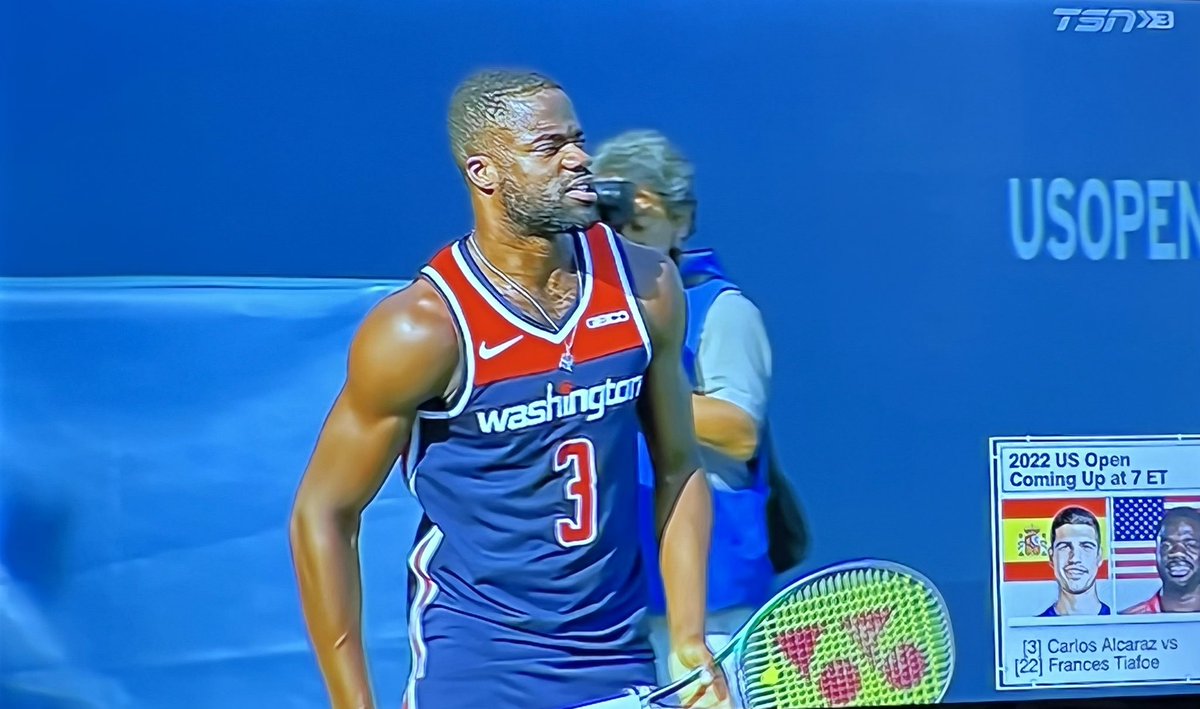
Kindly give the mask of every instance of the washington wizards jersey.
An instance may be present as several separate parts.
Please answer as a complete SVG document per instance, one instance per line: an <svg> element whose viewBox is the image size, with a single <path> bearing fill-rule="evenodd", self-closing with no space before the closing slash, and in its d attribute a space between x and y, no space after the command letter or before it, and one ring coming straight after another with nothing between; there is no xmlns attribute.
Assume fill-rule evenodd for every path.
<svg viewBox="0 0 1200 709"><path fill-rule="evenodd" d="M463 238L440 251L420 273L446 300L464 347L462 383L450 400L420 410L404 462L408 484L425 512L410 559L410 633L413 667L406 700L408 709L468 707L555 709L605 697L632 685L654 682L653 656L641 624L647 603L637 524L638 400L651 353L650 339L631 288L631 277L619 238L604 225L573 236L580 287L574 308L556 330L529 318L495 291Z"/></svg>

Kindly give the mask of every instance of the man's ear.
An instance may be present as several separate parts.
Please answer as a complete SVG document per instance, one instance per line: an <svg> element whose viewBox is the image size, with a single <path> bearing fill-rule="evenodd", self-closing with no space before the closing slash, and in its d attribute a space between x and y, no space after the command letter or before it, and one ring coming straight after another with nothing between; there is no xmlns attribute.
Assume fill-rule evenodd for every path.
<svg viewBox="0 0 1200 709"><path fill-rule="evenodd" d="M635 194L633 202L636 213L641 214L656 212L661 212L663 206L659 197L653 193L645 189L638 189Z"/></svg>
<svg viewBox="0 0 1200 709"><path fill-rule="evenodd" d="M483 191L490 193L496 189L498 182L498 171L493 161L485 155L473 155L467 158L465 165L465 174L468 180L476 187Z"/></svg>

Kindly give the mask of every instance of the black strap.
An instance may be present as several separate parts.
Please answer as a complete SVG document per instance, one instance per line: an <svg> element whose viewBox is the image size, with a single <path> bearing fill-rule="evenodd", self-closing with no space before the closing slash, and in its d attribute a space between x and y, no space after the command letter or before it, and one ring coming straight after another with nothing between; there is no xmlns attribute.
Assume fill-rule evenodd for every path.
<svg viewBox="0 0 1200 709"><path fill-rule="evenodd" d="M767 474L769 491L766 506L766 520L768 536L768 554L775 573L781 574L800 565L807 555L810 540L805 516L793 483L785 473L779 462L769 426L764 428L763 437L767 443L766 450L768 457Z"/></svg>

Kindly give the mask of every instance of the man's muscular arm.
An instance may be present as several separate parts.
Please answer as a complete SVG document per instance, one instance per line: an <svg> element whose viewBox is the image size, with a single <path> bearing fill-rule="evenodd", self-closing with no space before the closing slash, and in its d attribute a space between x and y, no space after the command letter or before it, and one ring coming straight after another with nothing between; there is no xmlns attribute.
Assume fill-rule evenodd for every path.
<svg viewBox="0 0 1200 709"><path fill-rule="evenodd" d="M726 686L705 644L706 582L712 519L712 503L708 483L700 468L700 458L694 429L690 387L681 363L686 323L685 301L681 281L675 265L663 255L626 242L626 248L654 350L638 406L655 472L656 529L660 543L660 563L666 599L672 651L686 669L706 665L715 679L713 690L720 701L728 697Z"/></svg>
<svg viewBox="0 0 1200 709"><path fill-rule="evenodd" d="M758 451L761 422L765 419L771 378L772 356L769 338L759 309L739 291L722 293L713 303L703 322L696 367L703 381L704 394L692 396L698 442L740 461L750 461Z"/></svg>
<svg viewBox="0 0 1200 709"><path fill-rule="evenodd" d="M345 384L326 419L296 496L290 518L290 539L303 609L309 633L334 709L372 709L374 705L361 632L361 586L358 545L361 512L379 490L409 436L418 405L445 392L458 358L456 332L441 300L428 284L420 281L383 301L365 318L351 345Z"/></svg>

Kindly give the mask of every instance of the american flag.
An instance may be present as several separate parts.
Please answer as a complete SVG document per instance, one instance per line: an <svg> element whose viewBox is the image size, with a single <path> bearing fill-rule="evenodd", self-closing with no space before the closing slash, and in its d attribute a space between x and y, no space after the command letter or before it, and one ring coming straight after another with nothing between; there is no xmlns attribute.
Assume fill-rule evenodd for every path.
<svg viewBox="0 0 1200 709"><path fill-rule="evenodd" d="M1181 506L1200 507L1200 496L1170 496L1166 497L1141 497L1113 498L1114 536L1113 552L1117 579L1159 579L1156 563L1158 529L1166 510Z"/></svg>

